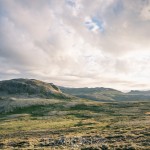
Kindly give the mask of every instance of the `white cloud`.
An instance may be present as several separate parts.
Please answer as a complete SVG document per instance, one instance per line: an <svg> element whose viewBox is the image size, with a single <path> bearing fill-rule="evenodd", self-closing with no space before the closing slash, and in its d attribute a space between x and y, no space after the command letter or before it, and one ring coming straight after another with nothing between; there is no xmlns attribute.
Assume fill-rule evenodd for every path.
<svg viewBox="0 0 150 150"><path fill-rule="evenodd" d="M149 69L150 65L150 45L149 40L150 36L150 32L149 28L150 24L149 0L142 1L142 0L125 1L121 0L67 0L57 0L53 1L49 0L38 0L34 1L26 0L0 0L0 67L5 69L0 69L0 79L19 77L23 77L36 78L55 83L59 85L70 86L107 86L120 89L141 88L149 88L150 79L149 78L150 73Z"/></svg>

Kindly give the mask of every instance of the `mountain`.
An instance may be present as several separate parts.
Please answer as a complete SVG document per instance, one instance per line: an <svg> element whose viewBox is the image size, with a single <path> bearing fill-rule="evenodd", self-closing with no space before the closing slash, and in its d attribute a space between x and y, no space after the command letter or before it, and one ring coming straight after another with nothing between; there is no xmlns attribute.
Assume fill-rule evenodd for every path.
<svg viewBox="0 0 150 150"><path fill-rule="evenodd" d="M72 95L77 96L75 97L85 98L91 100L105 102L123 101L145 101L150 100L150 91L131 91L128 93L124 93L120 91L110 88L99 87L93 88L74 88L62 87L58 87L60 88L62 92Z"/></svg>
<svg viewBox="0 0 150 150"><path fill-rule="evenodd" d="M50 84L45 82L33 79L11 79L13 80L8 80L0 81L0 96L3 97L7 96L20 97L34 97L51 98L61 99L64 98L68 98L70 97L66 94L62 93L60 89L58 87L51 83Z"/></svg>
<svg viewBox="0 0 150 150"><path fill-rule="evenodd" d="M110 101L114 101L116 100L115 97L118 96L124 95L124 93L120 91L114 89L108 88L99 87L93 88L86 88L88 87L82 88L74 88L62 87L58 87L60 88L62 92L73 95L77 97L89 99L99 101L106 101L104 102Z"/></svg>
<svg viewBox="0 0 150 150"><path fill-rule="evenodd" d="M131 91L128 93L124 93L120 91L110 88L99 87L93 88L87 88L89 87L81 88L72 88L57 86L52 83L47 83L39 80L33 79L11 79L13 80L8 80L0 81L0 97L2 98L7 97L12 98L10 97L19 98L37 98L56 99L68 99L77 97L97 101L105 102L122 101L129 101L150 100L150 96L149 91Z"/></svg>
<svg viewBox="0 0 150 150"><path fill-rule="evenodd" d="M136 95L141 95L150 96L150 91L149 90L147 91L142 91L136 90L132 90L127 94Z"/></svg>

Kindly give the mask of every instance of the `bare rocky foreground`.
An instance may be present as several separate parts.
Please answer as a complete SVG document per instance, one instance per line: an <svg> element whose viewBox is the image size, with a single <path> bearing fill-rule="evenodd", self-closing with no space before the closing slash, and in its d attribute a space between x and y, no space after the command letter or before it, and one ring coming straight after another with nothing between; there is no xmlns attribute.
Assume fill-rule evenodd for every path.
<svg viewBox="0 0 150 150"><path fill-rule="evenodd" d="M133 131L129 134L117 134L109 135L104 137L104 133L100 134L103 136L92 134L93 135L79 136L68 136L62 135L58 136L58 133L61 133L61 131L51 133L47 131L37 133L36 131L35 136L34 132L28 133L17 133L10 135L6 135L2 137L0 141L4 139L8 139L8 136L11 140L12 141L8 140L10 142L0 142L0 149L28 149L38 149L43 150L48 149L52 149L81 150L143 150L149 150L150 146L150 129L148 128L144 130L135 130ZM26 138L22 139L21 140L22 135L26 135ZM16 141L14 140L17 135L19 140ZM35 137L36 138L31 137L34 135Z"/></svg>
<svg viewBox="0 0 150 150"><path fill-rule="evenodd" d="M0 149L17 149L19 150L24 149L33 150L31 149L48 150L52 149L77 150L150 150L150 117L149 113L150 104L149 102L119 103L104 103L84 101L60 101L52 100L47 105L43 104L37 105L34 106L30 105L26 107L14 109L13 111L1 114L0 119Z"/></svg>

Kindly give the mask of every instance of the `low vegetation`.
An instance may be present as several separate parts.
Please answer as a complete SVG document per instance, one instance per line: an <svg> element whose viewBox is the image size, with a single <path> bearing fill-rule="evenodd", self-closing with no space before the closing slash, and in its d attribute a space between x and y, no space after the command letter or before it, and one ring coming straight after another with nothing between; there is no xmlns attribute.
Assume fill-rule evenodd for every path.
<svg viewBox="0 0 150 150"><path fill-rule="evenodd" d="M66 99L71 98L66 94L62 93L55 85L51 83L47 83L39 80L31 79L11 79L13 80L8 80L0 81L0 96L3 97L11 97L9 96L18 97L26 97L30 98L34 97L47 98L64 99Z"/></svg>
<svg viewBox="0 0 150 150"><path fill-rule="evenodd" d="M24 107L17 107L13 110L1 113L0 120L0 149L63 149L68 150L72 149L91 150L112 150L133 150L137 149L142 150L150 149L150 117L149 113L150 103L149 101L145 102L125 102L103 103L89 101L80 99L68 100L64 101L60 100L51 100L49 99L47 104L32 105ZM39 101L43 101L42 99Z"/></svg>
<svg viewBox="0 0 150 150"><path fill-rule="evenodd" d="M74 149L79 150L150 150L150 98L148 92L133 91L126 94L116 90L107 88L89 88L71 89L61 88L61 90L53 84L31 79L12 79L14 80L2 81L0 83L0 149L13 149L18 150L25 149L37 149L41 150L59 149L70 150ZM83 98L87 98L93 100L81 99ZM81 97L79 99L75 96ZM73 94L74 96L68 95Z"/></svg>

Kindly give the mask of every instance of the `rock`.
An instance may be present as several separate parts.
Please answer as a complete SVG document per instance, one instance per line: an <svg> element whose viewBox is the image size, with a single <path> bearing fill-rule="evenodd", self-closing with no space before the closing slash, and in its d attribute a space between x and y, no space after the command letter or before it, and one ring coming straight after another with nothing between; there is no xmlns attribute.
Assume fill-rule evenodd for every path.
<svg viewBox="0 0 150 150"><path fill-rule="evenodd" d="M23 141L19 142L15 143L17 142L13 142L9 143L9 146L16 147L21 147L19 148L24 147L22 148L26 147L29 147L30 146L29 142Z"/></svg>
<svg viewBox="0 0 150 150"><path fill-rule="evenodd" d="M102 145L101 150L108 150L108 146L104 145Z"/></svg>
<svg viewBox="0 0 150 150"><path fill-rule="evenodd" d="M101 150L99 148L93 147L89 147L85 148L81 148L81 150Z"/></svg>
<svg viewBox="0 0 150 150"><path fill-rule="evenodd" d="M4 143L0 143L0 149L4 148L5 144Z"/></svg>

